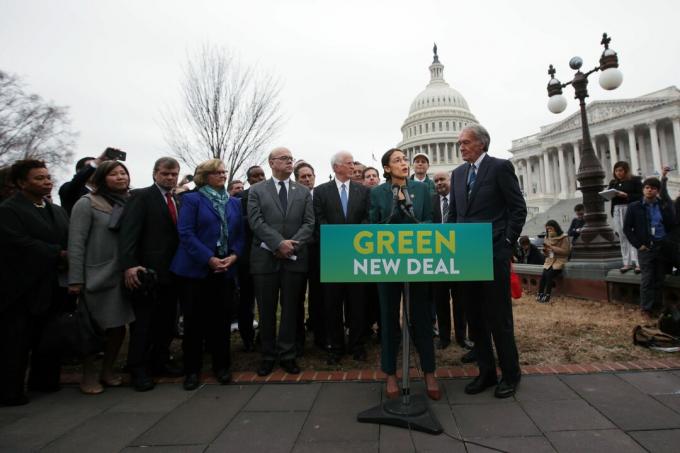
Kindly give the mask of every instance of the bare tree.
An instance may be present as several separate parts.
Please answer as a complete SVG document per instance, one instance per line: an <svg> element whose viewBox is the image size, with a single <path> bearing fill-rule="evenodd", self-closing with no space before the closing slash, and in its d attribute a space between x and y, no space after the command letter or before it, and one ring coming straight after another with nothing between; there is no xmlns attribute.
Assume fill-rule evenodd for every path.
<svg viewBox="0 0 680 453"><path fill-rule="evenodd" d="M24 89L22 81L16 76L8 74L0 70L0 166L9 164L16 160L26 158L32 158L44 160L50 167L62 167L68 164L71 160L77 134L70 129L70 121L67 107L58 106L42 99L39 95L27 93Z"/></svg>
<svg viewBox="0 0 680 453"><path fill-rule="evenodd" d="M264 74L255 67L243 67L235 57L223 49L207 45L198 52L188 58L181 83L182 104L179 110L168 109L163 113L162 122L166 141L176 155L189 166L195 166L202 161L214 158L224 160L230 182L250 165L261 162L264 149L277 132L282 122L279 99L280 83L269 74Z"/></svg>

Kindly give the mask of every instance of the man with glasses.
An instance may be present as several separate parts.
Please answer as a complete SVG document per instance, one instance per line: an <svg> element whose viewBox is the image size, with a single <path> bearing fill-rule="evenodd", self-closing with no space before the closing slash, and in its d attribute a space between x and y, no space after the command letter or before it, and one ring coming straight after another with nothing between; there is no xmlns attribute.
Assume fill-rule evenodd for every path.
<svg viewBox="0 0 680 453"><path fill-rule="evenodd" d="M295 347L297 304L309 265L308 251L306 245L312 237L314 226L314 212L310 193L307 188L291 180L290 176L293 172L293 156L288 148L278 147L270 152L268 162L273 175L269 180L251 187L248 196L248 221L253 233L250 260L250 269L254 279L256 297L260 315L260 336L262 347L262 361L257 371L258 375L265 376L271 374L277 357L283 370L290 374L298 374L300 370L296 362L296 351ZM276 336L276 313L279 303L281 307L279 331Z"/></svg>

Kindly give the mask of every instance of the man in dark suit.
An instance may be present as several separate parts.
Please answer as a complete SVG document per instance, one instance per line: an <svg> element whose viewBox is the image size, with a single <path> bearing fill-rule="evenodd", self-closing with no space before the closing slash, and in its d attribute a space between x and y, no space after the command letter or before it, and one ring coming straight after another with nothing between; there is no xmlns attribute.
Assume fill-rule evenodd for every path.
<svg viewBox="0 0 680 453"><path fill-rule="evenodd" d="M153 173L154 185L134 191L130 200L125 207L121 223L119 242L121 264L124 271L125 286L134 293L132 298L135 321L131 325L128 358L128 367L131 373L133 387L138 391L148 391L155 386L149 374L179 376L183 372L169 364L169 347L172 340L177 311L177 287L169 268L178 245L177 221L178 205L173 192L177 184L180 164L172 157L162 157L155 162ZM141 283L139 276L148 270L153 270L159 279L155 291L148 293L138 291Z"/></svg>
<svg viewBox="0 0 680 453"><path fill-rule="evenodd" d="M250 267L254 278L256 298L259 306L260 322L259 327L262 346L262 362L256 373L262 377L270 374L278 357L282 368L288 373L297 375L300 371L295 359L295 344L297 303L309 264L307 242L311 239L314 228L314 213L311 196L307 188L290 180L293 169L293 156L287 148L279 147L270 152L268 159L273 178L250 187L248 199L248 220L253 233ZM279 331L276 337L276 313L280 302L281 308Z"/></svg>
<svg viewBox="0 0 680 453"><path fill-rule="evenodd" d="M88 184L98 165L102 162L109 160L107 153L108 150L119 151L114 148L107 148L98 158L90 157L85 157L78 160L76 164L76 172L71 181L65 182L60 188L58 193L60 198L62 208L64 208L69 215L75 203L84 195L89 193L93 190Z"/></svg>
<svg viewBox="0 0 680 453"><path fill-rule="evenodd" d="M366 361L366 353L363 342L366 324L366 308L364 304L364 286L360 283L328 283L323 285L328 355L327 364L336 366L346 350L353 355L354 360ZM331 162L335 177L330 181L320 185L315 189L314 208L318 228L325 224L358 224L367 223L370 199L369 190L360 183L351 181L354 169L354 159L348 151L339 151L332 157ZM345 348L345 321L349 328L349 334L347 348ZM343 320L343 305L346 306L346 315L348 319Z"/></svg>
<svg viewBox="0 0 680 453"><path fill-rule="evenodd" d="M0 405L12 406L26 404L28 399L24 392L24 381L30 358L29 390L51 392L59 389L60 358L58 353L45 353L38 348L45 328L49 321L62 310L58 274L66 270L66 250L68 235L68 216L62 208L45 201L45 196L51 193L53 184L49 173L43 161L28 159L15 162L11 168L11 179L19 191L0 205L0 355L3 366L0 375Z"/></svg>
<svg viewBox="0 0 680 453"><path fill-rule="evenodd" d="M241 199L245 229L245 249L243 254L237 262L238 280L239 294L237 306L237 314L239 333L242 339L244 352L253 352L255 348L254 311L255 301L255 296L253 278L250 272L250 252L252 240L252 231L247 220L247 213L248 199L250 188L239 193L238 195ZM265 173L261 166L257 165L248 168L246 172L247 181L250 187L260 182L265 180Z"/></svg>
<svg viewBox="0 0 680 453"><path fill-rule="evenodd" d="M310 263L306 279L308 283L303 286L298 305L296 344L298 357L302 355L305 341L304 304L306 298L308 305L308 316L309 330L313 332L315 346L325 350L326 341L323 299L320 278L320 253L318 231L315 227L315 232L312 239L307 243ZM295 164L294 171L295 180L309 189L313 200L314 196L315 175L314 168L308 163L303 161Z"/></svg>
<svg viewBox="0 0 680 453"><path fill-rule="evenodd" d="M466 321L462 302L454 296L455 284L451 282L434 282L431 286L436 307L439 331L439 337L438 349L444 349L448 347L451 341L451 325L452 305L453 303L454 334L456 343L463 348L469 348L469 342L466 338ZM437 193L432 197L433 215L433 223L446 223L450 206L449 200L450 194L450 188L449 175L445 172L439 172L434 175L434 182Z"/></svg>
<svg viewBox="0 0 680 453"><path fill-rule="evenodd" d="M449 216L449 223L491 223L492 227L494 280L486 282L461 282L459 297L463 299L479 368L479 376L465 387L465 392L469 394L479 393L489 387L497 384L496 367L493 350L492 336L503 377L495 390L495 397L502 398L513 396L521 376L517 349L515 341L510 288L510 264L514 245L520 234L526 218L527 210L513 166L509 161L495 158L487 155L490 139L487 130L478 124L463 129L459 136L460 152L465 163L452 171Z"/></svg>

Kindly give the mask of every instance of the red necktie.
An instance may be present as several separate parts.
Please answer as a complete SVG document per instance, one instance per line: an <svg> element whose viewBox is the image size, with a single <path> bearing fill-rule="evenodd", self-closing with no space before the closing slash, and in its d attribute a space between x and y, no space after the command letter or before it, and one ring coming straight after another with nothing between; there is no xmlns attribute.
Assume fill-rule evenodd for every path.
<svg viewBox="0 0 680 453"><path fill-rule="evenodd" d="M172 220L175 225L177 224L177 213L173 198L170 192L166 192L166 194L165 194L168 207L170 216Z"/></svg>

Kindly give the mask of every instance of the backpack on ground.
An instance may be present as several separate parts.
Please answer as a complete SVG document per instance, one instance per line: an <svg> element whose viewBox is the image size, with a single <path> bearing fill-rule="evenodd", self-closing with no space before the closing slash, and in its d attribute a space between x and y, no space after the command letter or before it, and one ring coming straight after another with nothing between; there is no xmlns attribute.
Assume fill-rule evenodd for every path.
<svg viewBox="0 0 680 453"><path fill-rule="evenodd" d="M676 352L680 351L680 338L669 334L659 329L658 323L647 325L638 325L633 330L633 343L636 345L665 352Z"/></svg>

